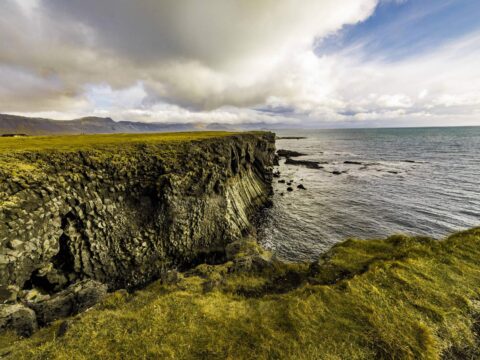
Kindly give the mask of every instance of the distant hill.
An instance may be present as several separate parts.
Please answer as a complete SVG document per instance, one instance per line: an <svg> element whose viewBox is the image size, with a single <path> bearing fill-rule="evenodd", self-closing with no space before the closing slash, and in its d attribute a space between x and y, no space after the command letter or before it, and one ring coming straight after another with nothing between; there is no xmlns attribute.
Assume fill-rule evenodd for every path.
<svg viewBox="0 0 480 360"><path fill-rule="evenodd" d="M186 131L196 128L190 124L183 124L175 123L171 124L155 123L147 123L124 121L116 122L110 118L92 117L88 117L71 120L55 120L40 118L33 118L4 114L0 114L0 134L20 134L35 135L58 134L83 134L128 133L163 132L166 131Z"/></svg>
<svg viewBox="0 0 480 360"><path fill-rule="evenodd" d="M87 117L71 120L56 120L41 118L34 118L4 114L0 114L0 135L7 134L11 135L16 134L37 135L60 134L96 134L119 133L138 133L161 132L191 131L196 130L227 130L231 131L252 130L267 130L283 128L288 128L288 125L279 123L272 127L272 124L268 124L263 122L258 122L246 124L200 123L192 123L188 124L176 123L150 123L127 121L115 121L111 118L93 117Z"/></svg>

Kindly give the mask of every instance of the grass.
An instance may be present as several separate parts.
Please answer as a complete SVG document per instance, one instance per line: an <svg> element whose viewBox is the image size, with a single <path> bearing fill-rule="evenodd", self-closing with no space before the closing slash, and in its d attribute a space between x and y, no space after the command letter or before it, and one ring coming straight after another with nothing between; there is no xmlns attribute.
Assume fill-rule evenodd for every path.
<svg viewBox="0 0 480 360"><path fill-rule="evenodd" d="M71 319L66 334L60 337L56 335L60 322L39 331L31 339L18 339L13 333L0 336L0 354L12 359L297 359L474 359L480 358L479 338L480 322L480 228L455 234L442 241L425 238L395 236L382 240L349 240L334 247L316 265L283 263L278 261L263 270L235 271L235 261L215 266L203 265L166 282L157 282L133 294L120 291L112 294L102 303L89 311Z"/></svg>
<svg viewBox="0 0 480 360"><path fill-rule="evenodd" d="M65 162L65 153L73 154L80 152L87 154L92 161L109 163L123 166L148 153L167 162L174 163L178 160L177 156L180 152L187 154L194 150L190 142L195 141L226 137L241 134L237 132L209 131L200 131L196 132L185 132L142 134L113 134L79 135L41 136L17 137L10 137L0 138L0 178L9 177L31 178L39 176L50 171L53 163L60 163ZM255 135L260 132L248 132ZM140 160L145 161L144 157Z"/></svg>
<svg viewBox="0 0 480 360"><path fill-rule="evenodd" d="M49 136L11 137L0 138L0 154L22 151L32 151L53 150L70 151L94 149L120 145L124 146L134 144L150 144L170 142L181 142L207 139L232 135L237 134L233 132L213 131L200 131L198 132L184 132L164 133L142 134L109 134L87 135L71 135Z"/></svg>

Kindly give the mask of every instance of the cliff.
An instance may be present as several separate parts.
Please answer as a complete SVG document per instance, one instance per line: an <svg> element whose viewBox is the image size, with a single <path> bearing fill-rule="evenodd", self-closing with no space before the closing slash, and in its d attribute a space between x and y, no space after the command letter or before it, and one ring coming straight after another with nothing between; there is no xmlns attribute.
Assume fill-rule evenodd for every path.
<svg viewBox="0 0 480 360"><path fill-rule="evenodd" d="M2 301L14 296L11 289L38 289L51 294L83 279L92 279L105 284L111 289L138 287L162 275L168 269L175 267L187 267L194 263L222 259L227 244L240 238L251 230L250 219L256 211L267 203L271 187L272 163L274 156L274 133L180 133L179 134L46 137L3 139L0 146L0 278Z"/></svg>

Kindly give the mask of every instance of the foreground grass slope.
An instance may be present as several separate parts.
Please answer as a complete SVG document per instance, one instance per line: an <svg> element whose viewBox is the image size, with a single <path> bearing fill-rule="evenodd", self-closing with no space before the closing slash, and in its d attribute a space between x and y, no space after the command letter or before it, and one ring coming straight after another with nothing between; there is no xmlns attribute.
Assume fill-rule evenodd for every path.
<svg viewBox="0 0 480 360"><path fill-rule="evenodd" d="M13 359L140 359L372 359L377 358L400 359L479 359L480 303L480 227L453 235L442 241L425 238L394 236L384 240L349 240L336 246L315 264L287 264L275 261L264 267L242 268L243 259L255 252L267 256L251 242L230 261L223 265L201 265L187 273L169 277L133 294L120 291L113 294L97 307L64 323L59 322L41 330L29 339L18 339L13 333L0 337L0 355Z"/></svg>

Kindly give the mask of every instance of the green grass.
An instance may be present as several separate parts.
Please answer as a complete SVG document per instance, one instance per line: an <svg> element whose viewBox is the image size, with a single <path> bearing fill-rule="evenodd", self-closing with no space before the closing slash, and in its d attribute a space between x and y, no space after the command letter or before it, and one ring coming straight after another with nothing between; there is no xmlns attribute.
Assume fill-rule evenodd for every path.
<svg viewBox="0 0 480 360"><path fill-rule="evenodd" d="M163 283L157 282L142 290L130 295L123 292L114 293L95 308L72 319L68 330L62 338L55 336L59 323L43 329L29 339L19 339L10 333L0 337L0 353L12 359L277 359L474 359L480 358L479 340L480 320L480 228L455 234L442 241L425 238L394 236L384 240L349 240L334 247L317 265L276 263L260 272L235 272L233 262L215 266L203 265L180 276L177 282Z"/></svg>
<svg viewBox="0 0 480 360"><path fill-rule="evenodd" d="M212 131L200 132L183 132L165 133L143 134L109 134L87 135L36 136L26 137L0 138L0 154L22 151L30 151L53 150L69 151L94 149L120 145L143 144L150 144L170 142L179 142L199 140L232 135L237 133L232 132Z"/></svg>
<svg viewBox="0 0 480 360"><path fill-rule="evenodd" d="M195 141L226 137L245 133L216 131L199 131L197 132L187 132L132 134L67 135L52 136L0 137L0 177L8 176L29 178L49 171L53 162L59 162L66 161L62 154L80 152L87 153L91 159L103 162L128 164L132 162L134 158L148 152L165 161L174 163L177 159L179 152L188 153L194 150L190 142ZM261 132L248 132L255 135Z"/></svg>

